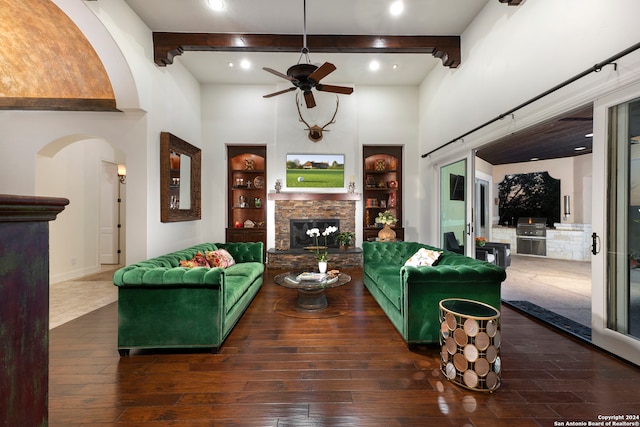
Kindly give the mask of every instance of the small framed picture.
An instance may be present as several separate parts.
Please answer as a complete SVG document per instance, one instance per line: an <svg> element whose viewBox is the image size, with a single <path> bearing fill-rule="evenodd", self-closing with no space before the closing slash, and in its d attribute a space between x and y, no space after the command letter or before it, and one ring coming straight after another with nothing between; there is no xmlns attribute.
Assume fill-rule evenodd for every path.
<svg viewBox="0 0 640 427"><path fill-rule="evenodd" d="M381 159L377 159L375 165L375 170L379 171L383 171L386 170L386 164L385 160Z"/></svg>

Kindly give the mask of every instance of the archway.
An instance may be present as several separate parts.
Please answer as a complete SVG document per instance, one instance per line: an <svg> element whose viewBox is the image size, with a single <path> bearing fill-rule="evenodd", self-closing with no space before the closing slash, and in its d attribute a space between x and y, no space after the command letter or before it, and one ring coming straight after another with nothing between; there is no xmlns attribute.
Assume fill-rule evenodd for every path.
<svg viewBox="0 0 640 427"><path fill-rule="evenodd" d="M105 218L123 220L125 216L126 185L119 180L116 172L118 164L125 164L125 155L106 140L85 134L75 134L56 139L45 146L38 153L36 161L36 195L55 195L68 198L70 203L60 220L50 226L50 281L53 283L76 278L99 272L104 261L100 254L105 245L100 236L105 233ZM119 227L113 224L114 242L119 241L121 245L118 249L123 252L125 243L126 223ZM111 206L105 206L105 201L111 199Z"/></svg>

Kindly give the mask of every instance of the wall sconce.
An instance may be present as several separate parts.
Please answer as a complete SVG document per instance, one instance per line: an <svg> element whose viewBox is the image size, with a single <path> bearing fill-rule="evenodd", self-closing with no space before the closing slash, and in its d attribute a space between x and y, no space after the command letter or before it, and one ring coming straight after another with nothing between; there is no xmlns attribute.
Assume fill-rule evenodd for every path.
<svg viewBox="0 0 640 427"><path fill-rule="evenodd" d="M565 217L569 217L570 215L570 197L569 195L565 195L564 198L564 215Z"/></svg>
<svg viewBox="0 0 640 427"><path fill-rule="evenodd" d="M126 176L126 165L122 164L118 164L117 169L117 174L121 183L124 184L125 184Z"/></svg>

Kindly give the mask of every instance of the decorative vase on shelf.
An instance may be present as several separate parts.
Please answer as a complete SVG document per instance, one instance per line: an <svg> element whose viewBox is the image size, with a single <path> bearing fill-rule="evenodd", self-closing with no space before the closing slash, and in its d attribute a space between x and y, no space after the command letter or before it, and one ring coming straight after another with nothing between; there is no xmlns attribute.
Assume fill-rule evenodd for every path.
<svg viewBox="0 0 640 427"><path fill-rule="evenodd" d="M325 261L318 261L318 268L320 273L326 273L327 271L327 262Z"/></svg>
<svg viewBox="0 0 640 427"><path fill-rule="evenodd" d="M395 240L396 236L396 235L395 231L391 228L389 224L385 224L382 229L378 232L378 239L381 241L391 241Z"/></svg>

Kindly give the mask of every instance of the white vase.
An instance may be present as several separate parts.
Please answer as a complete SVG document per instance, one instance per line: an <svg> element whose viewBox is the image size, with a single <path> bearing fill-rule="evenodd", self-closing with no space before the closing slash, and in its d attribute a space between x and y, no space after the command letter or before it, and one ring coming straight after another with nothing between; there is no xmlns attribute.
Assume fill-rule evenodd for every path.
<svg viewBox="0 0 640 427"><path fill-rule="evenodd" d="M318 264L318 268L320 273L326 273L327 271L327 262L325 261L319 261Z"/></svg>

